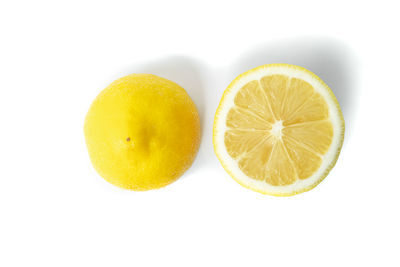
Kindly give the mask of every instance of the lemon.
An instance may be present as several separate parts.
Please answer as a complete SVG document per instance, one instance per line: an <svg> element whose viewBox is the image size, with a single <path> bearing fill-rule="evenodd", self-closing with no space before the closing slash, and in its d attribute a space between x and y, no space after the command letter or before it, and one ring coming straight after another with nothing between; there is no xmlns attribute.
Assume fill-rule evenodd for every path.
<svg viewBox="0 0 400 267"><path fill-rule="evenodd" d="M199 148L200 136L200 127L199 116L195 105L184 89L172 81L151 74L132 74L116 80L100 93L91 105L85 120L84 131L87 147L93 166L104 179L113 184L120 187L139 191L160 188L173 182L181 176L191 165Z"/></svg>
<svg viewBox="0 0 400 267"><path fill-rule="evenodd" d="M245 187L261 193L279 196L288 196L307 191L313 188L325 178L336 162L342 146L344 135L344 120L338 103L333 93L327 85L313 73L301 67L287 64L269 64L247 71L236 78L225 91L215 115L213 135L214 150L222 165L229 174L239 183Z"/></svg>

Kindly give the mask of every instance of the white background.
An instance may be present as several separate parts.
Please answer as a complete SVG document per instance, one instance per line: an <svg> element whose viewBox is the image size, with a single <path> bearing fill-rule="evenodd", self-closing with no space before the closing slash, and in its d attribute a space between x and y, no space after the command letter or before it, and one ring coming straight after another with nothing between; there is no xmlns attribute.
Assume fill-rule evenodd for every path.
<svg viewBox="0 0 400 267"><path fill-rule="evenodd" d="M399 10L394 1L184 1L4 1L0 1L0 163L0 266L356 266L400 266L400 220L399 129L400 67ZM336 166L325 180L312 191L292 197L271 197L245 189L228 176L219 163L212 150L212 130L213 116L224 89L239 73L266 63L288 63L304 66L319 75L334 91L342 107L346 123L345 143ZM163 189L145 192L135 192L120 189L104 181L93 169L87 154L83 133L84 118L91 102L99 92L115 79L131 73L153 73L177 82L187 90L199 109L202 126L202 141L199 153L192 167L181 179Z"/></svg>

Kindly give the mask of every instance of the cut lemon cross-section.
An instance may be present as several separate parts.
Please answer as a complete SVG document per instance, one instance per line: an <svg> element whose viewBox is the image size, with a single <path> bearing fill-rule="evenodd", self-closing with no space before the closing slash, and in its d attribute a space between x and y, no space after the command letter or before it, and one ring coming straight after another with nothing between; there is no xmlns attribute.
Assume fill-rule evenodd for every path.
<svg viewBox="0 0 400 267"><path fill-rule="evenodd" d="M215 115L213 139L215 152L224 168L238 183L257 192L279 196L288 196L307 191L313 188L325 178L336 162L342 146L344 134L344 120L338 103L333 93L327 85L313 73L301 67L285 64L271 64L258 67L246 72L237 77L226 89Z"/></svg>

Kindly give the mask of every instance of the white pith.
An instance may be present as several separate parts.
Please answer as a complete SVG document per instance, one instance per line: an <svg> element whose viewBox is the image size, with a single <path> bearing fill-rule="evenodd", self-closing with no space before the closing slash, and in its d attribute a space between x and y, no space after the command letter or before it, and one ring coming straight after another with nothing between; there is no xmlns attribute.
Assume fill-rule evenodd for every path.
<svg viewBox="0 0 400 267"><path fill-rule="evenodd" d="M215 151L224 167L231 175L236 180L244 186L263 193L275 195L290 195L305 191L312 188L322 180L333 165L334 165L341 147L344 131L344 125L342 116L335 97L328 87L322 81L306 70L298 67L293 67L289 65L281 65L267 65L241 76L232 83L226 91L215 116L214 127L214 143ZM322 163L319 169L313 175L306 179L302 180L299 179L292 184L283 186L273 186L264 181L256 180L249 177L241 171L236 160L229 155L224 144L224 135L227 129L226 122L226 118L229 111L234 105L234 98L239 90L247 83L254 80L260 80L262 77L274 74L283 74L293 78L298 78L307 82L313 86L315 90L323 96L326 101L329 108L330 117L333 127L333 135L332 142L327 152L322 158ZM278 125L270 132L279 134L280 130Z"/></svg>
<svg viewBox="0 0 400 267"><path fill-rule="evenodd" d="M282 137L282 131L284 127L281 120L280 120L276 122L272 125L272 129L270 130L271 134L277 138L277 139L281 139Z"/></svg>

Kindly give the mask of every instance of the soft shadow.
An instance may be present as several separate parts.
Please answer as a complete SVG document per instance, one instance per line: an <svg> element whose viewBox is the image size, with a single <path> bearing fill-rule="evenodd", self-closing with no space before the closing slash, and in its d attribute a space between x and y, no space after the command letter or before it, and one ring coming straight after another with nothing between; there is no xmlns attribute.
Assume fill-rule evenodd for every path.
<svg viewBox="0 0 400 267"><path fill-rule="evenodd" d="M178 84L186 90L194 102L198 110L200 119L202 140L204 136L204 126L205 102L205 98L202 80L201 69L201 64L197 61L191 58L180 56L171 56L143 63L139 63L129 67L118 74L119 77L134 73L142 73L153 74L170 80ZM189 173L197 170L203 161L202 144L200 144L200 148L197 156L192 166L183 176L184 178Z"/></svg>
<svg viewBox="0 0 400 267"><path fill-rule="evenodd" d="M358 94L356 84L357 74L356 59L350 47L335 39L320 37L304 37L300 38L284 39L277 42L272 42L256 46L241 56L237 62L233 64L232 79L241 73L261 65L272 63L285 63L302 66L315 73L330 86L338 100L342 110L346 125L345 142L346 143L353 130L354 117L356 109L356 98Z"/></svg>

